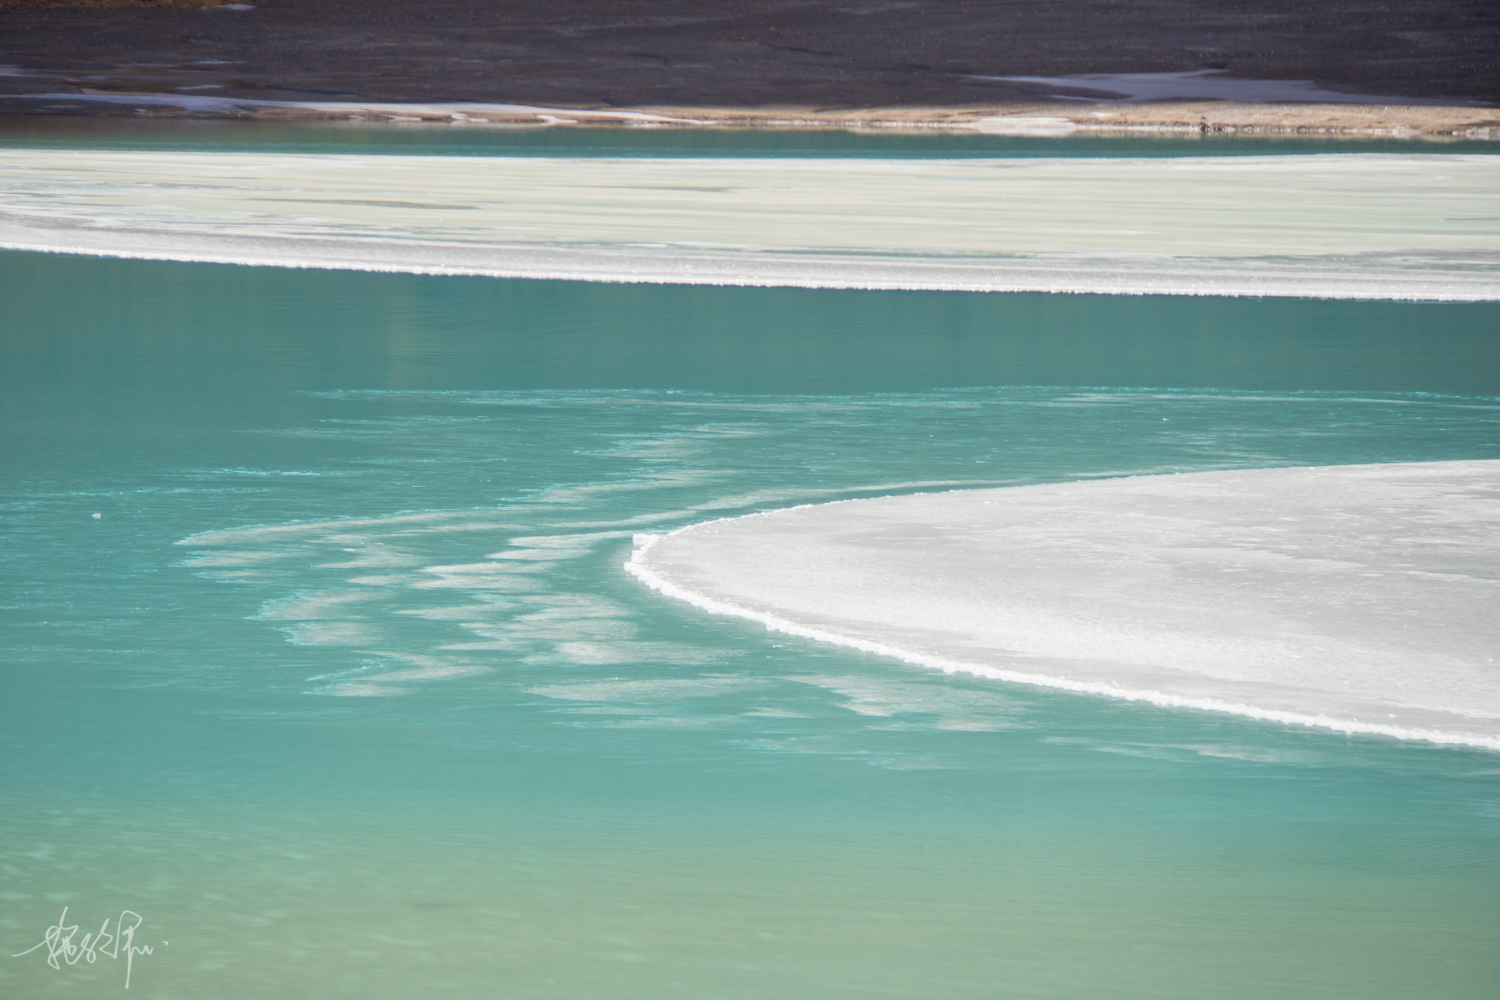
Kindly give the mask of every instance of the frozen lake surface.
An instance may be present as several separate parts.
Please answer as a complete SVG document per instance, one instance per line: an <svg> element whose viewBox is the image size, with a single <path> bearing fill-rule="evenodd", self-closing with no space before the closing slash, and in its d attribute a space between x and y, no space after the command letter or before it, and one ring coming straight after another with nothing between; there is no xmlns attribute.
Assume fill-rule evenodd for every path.
<svg viewBox="0 0 1500 1000"><path fill-rule="evenodd" d="M382 271L633 282L841 288L1248 295L1471 301L1500 299L1500 159L1494 156L1353 154L1179 158L1060 158L974 160L646 159L104 151L13 149L0 152L0 247L145 258Z"/></svg>
<svg viewBox="0 0 1500 1000"><path fill-rule="evenodd" d="M7 695L0 699L0 957L0 995L50 1000L119 995L125 970L113 960L50 967L38 945L61 917L89 931L125 909L142 917L129 997L528 998L1043 1000L1475 1000L1497 982L1500 817L1492 749L1283 723L1311 699L1343 726L1488 739L1493 693L1467 647L1488 552L1480 469L1500 458L1500 304L1232 296L984 294L691 285L1049 281L1048 288L1318 289L1369 296L1491 294L1495 218L1493 167L1441 154L1281 157L1311 143L912 137L637 130L326 129L145 123L59 126L2 159L4 239L54 253L0 251L0 524ZM667 535L656 556L723 528L810 519L802 565L764 567L769 587L861 560L876 575L925 550L954 553L924 578L854 580L873 596L898 592L875 640L1086 691L1155 697L1162 705L936 670L670 601L622 570L638 533ZM954 616L1005 597L1017 615L900 633L901 617L948 588ZM1362 702L1293 653L1411 652L1411 661L1361 660ZM1015 587L963 588L1003 512ZM1341 522L1292 485L1328 466L1376 470L1339 493ZM599 281L514 280L362 269L570 275ZM1442 635L1404 596L1446 592ZM830 589L822 600L856 632L870 612ZM866 510L856 544L837 543L835 523ZM983 661L984 641L1007 630L1014 651ZM1183 709L1200 696L1244 714ZM1221 523L1189 516L1213 496Z"/></svg>
<svg viewBox="0 0 1500 1000"><path fill-rule="evenodd" d="M941 669L1171 705L1235 712L1249 716L1500 749L1500 669L1495 665L1500 549L1500 461L1478 461L1211 472L846 501L710 522L641 539L628 569L658 589L718 613L758 619L774 629L882 653Z"/></svg>

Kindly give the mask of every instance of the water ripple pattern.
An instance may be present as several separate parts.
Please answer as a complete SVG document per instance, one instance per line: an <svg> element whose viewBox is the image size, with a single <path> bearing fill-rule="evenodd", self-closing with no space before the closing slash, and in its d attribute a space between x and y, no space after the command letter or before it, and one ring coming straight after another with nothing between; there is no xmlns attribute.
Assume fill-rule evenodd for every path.
<svg viewBox="0 0 1500 1000"><path fill-rule="evenodd" d="M721 517L824 501L961 491L1072 479L1297 464L1332 455L1400 459L1437 441L1475 439L1500 411L1500 403L1483 399L1396 394L1103 391L1014 387L841 397L778 397L676 392L324 392L316 396L356 410L399 402L408 416L335 418L280 432L284 437L380 447L385 455L327 469L387 495L393 505L432 476L448 482L541 473L548 477L500 504L464 509L433 509L214 530L182 539L184 569L264 595L247 614L322 666L300 679L284 678L287 694L348 697L408 697L447 684L517 686L592 724L674 726L805 717L808 685L830 691L855 716L881 720L916 713L908 722L930 732L1016 726L1012 696L970 685L944 692L919 678L848 676L821 666L767 669L771 647L732 624L667 613L618 570L633 538ZM203 470L205 480L241 476L245 470ZM1123 440L1132 442L1130 462L1120 463ZM721 695L739 707L723 716Z"/></svg>

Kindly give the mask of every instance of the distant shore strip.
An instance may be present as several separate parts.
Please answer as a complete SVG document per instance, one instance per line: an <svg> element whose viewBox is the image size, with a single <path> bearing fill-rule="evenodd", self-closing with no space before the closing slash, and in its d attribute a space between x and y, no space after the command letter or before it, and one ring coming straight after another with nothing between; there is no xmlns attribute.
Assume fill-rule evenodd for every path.
<svg viewBox="0 0 1500 1000"><path fill-rule="evenodd" d="M97 114L113 108L120 112L169 117L243 118L278 121L331 121L528 126L614 125L628 127L791 130L942 130L1016 136L1117 135L1217 135L1419 139L1443 141L1500 141L1500 109L1459 104L1421 103L1391 97L1388 103L1332 103L1309 101L1274 103L1184 99L1159 102L1042 102L969 107L827 108L792 106L736 107L655 106L635 108L573 108L474 102L285 101L231 95L138 93L81 89L77 91L6 95L0 101L32 114Z"/></svg>

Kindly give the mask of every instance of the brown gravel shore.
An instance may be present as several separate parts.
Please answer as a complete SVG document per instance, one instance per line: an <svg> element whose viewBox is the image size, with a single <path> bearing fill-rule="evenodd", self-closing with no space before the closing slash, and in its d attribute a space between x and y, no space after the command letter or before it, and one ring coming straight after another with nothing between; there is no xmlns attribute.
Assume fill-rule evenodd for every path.
<svg viewBox="0 0 1500 1000"><path fill-rule="evenodd" d="M1251 5L1179 0L768 0L747 5L708 0L508 0L270 0L228 5L199 0L0 0L0 115L121 115L517 122L618 121L621 111L665 117L680 127L956 128L1029 134L1141 131L1497 139L1500 133L1500 12L1490 0L1273 0ZM1112 100L1088 88L1047 86L1015 77L1195 72L1241 81L1308 81L1320 90L1319 103L1221 100ZM545 114L478 107L499 104L545 108Z"/></svg>

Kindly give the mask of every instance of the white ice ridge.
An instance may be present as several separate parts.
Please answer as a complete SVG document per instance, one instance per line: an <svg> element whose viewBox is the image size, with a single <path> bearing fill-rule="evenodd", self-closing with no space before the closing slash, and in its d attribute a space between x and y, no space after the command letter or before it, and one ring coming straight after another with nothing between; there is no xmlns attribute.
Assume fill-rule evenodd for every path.
<svg viewBox="0 0 1500 1000"><path fill-rule="evenodd" d="M1469 154L1392 155L1368 154L1140 159L1063 158L962 160L634 159L327 155L0 149L0 248L303 267L612 281L816 287L1244 295L1446 300L1500 300L1500 157Z"/></svg>
<svg viewBox="0 0 1500 1000"><path fill-rule="evenodd" d="M1233 713L1265 720L1500 749L1500 460L1211 472L855 500L701 523L663 535L642 535L626 569L655 589L714 613L753 619L776 631L837 643L937 669L1164 705Z"/></svg>

